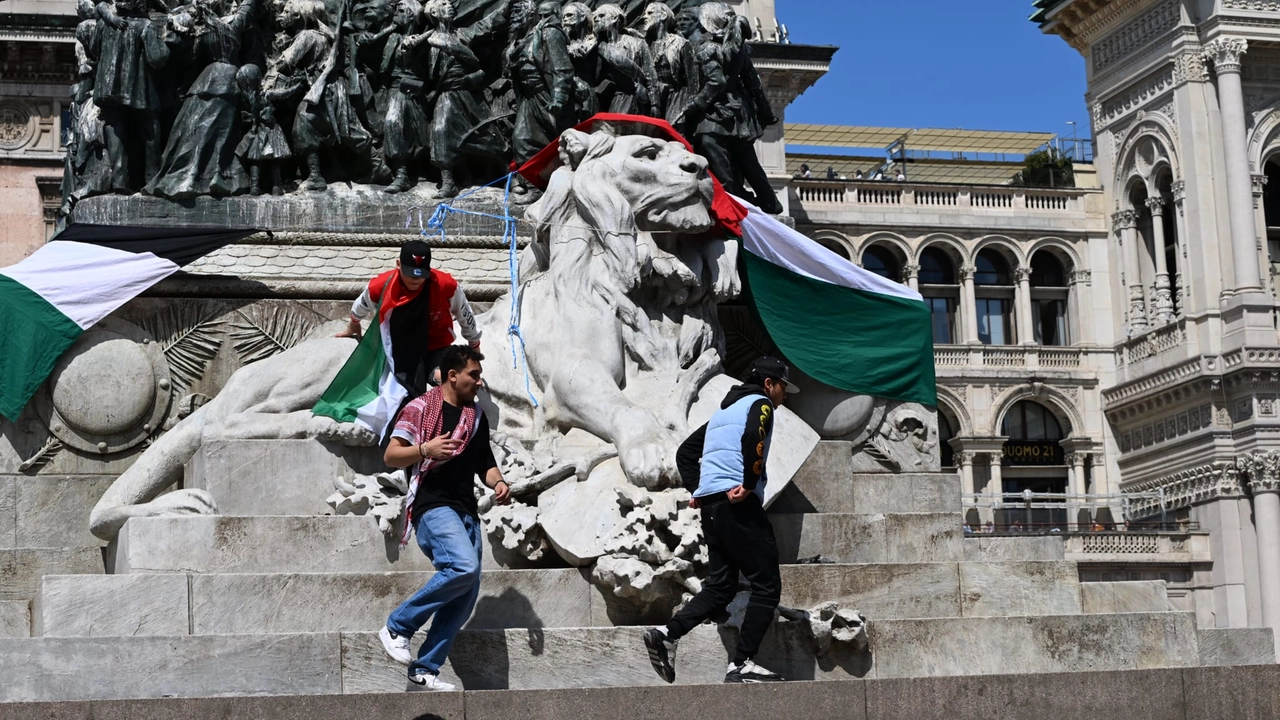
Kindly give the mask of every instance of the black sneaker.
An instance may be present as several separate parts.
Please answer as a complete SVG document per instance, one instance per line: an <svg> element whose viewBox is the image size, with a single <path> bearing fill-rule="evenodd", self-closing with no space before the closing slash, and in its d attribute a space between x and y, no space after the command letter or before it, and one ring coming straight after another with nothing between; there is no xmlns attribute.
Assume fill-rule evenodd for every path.
<svg viewBox="0 0 1280 720"><path fill-rule="evenodd" d="M644 642L647 649L652 666L659 676L667 683L674 683L675 677L674 658L677 644L668 640L666 634L656 628L651 628L644 633Z"/></svg>
<svg viewBox="0 0 1280 720"><path fill-rule="evenodd" d="M730 666L724 680L725 683L760 683L784 681L783 677L756 664L750 659L740 665L734 664Z"/></svg>

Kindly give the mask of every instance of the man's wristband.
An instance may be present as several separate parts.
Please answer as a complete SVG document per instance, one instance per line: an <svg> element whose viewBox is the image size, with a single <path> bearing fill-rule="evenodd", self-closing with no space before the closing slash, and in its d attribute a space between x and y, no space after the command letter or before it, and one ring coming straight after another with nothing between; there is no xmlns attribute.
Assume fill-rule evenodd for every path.
<svg viewBox="0 0 1280 720"><path fill-rule="evenodd" d="M418 446L419 453L422 458L426 458L427 456L425 452L425 443L420 443Z"/></svg>

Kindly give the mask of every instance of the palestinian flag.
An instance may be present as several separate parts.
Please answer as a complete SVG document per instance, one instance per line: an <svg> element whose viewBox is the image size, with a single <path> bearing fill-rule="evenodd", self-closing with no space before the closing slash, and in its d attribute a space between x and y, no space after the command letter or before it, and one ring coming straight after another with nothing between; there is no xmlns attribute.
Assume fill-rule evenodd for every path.
<svg viewBox="0 0 1280 720"><path fill-rule="evenodd" d="M822 383L853 392L936 406L937 402L930 312L920 294L906 286L866 271L754 207L749 207L747 217L741 222L743 251L740 256L740 269L745 275L754 307L778 349L800 370Z"/></svg>
<svg viewBox="0 0 1280 720"><path fill-rule="evenodd" d="M50 375L58 360L83 332L159 281L178 271L181 267L218 248L253 234L257 230L143 228L76 224L68 226L61 234L16 265L0 268L0 335L5 341L0 357L0 415L15 420L41 383Z"/></svg>
<svg viewBox="0 0 1280 720"><path fill-rule="evenodd" d="M409 392L394 376L391 350L392 346L390 317L395 308L406 303L415 297L400 283L398 271L383 288L378 307L378 323L365 332L352 355L339 371L312 410L313 414L328 417L341 422L354 422L382 437Z"/></svg>

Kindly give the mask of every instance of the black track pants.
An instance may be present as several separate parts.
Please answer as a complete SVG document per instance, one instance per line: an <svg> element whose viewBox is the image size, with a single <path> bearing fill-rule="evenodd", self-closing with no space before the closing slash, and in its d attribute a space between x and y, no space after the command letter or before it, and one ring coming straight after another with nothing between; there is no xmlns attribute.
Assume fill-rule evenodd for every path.
<svg viewBox="0 0 1280 720"><path fill-rule="evenodd" d="M745 576L751 586L751 594L733 662L739 664L755 656L761 642L773 619L775 609L779 603L781 587L778 551L772 527L765 513L759 495L753 493L740 503L729 503L722 493L703 499L701 520L709 558L709 573L700 592L673 617L667 626L669 639L677 640L713 614L724 609L732 600L737 592L739 573Z"/></svg>

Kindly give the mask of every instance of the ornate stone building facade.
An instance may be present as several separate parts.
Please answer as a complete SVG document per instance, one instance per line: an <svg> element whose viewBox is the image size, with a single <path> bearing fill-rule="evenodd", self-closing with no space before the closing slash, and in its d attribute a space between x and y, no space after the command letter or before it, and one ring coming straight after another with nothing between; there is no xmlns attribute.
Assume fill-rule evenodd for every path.
<svg viewBox="0 0 1280 720"><path fill-rule="evenodd" d="M73 3L50 0L25 0L6 3L5 15L0 16L0 266L14 263L32 252L53 233L59 204L63 159L63 118L75 69L72 35L76 19Z"/></svg>
<svg viewBox="0 0 1280 720"><path fill-rule="evenodd" d="M1275 262L1280 259L1271 228L1280 225L1275 184L1280 138L1280 4L1245 0L1040 0L1035 18L1046 32L1059 35L1085 57L1102 202L1111 222L1098 246L1097 260L1114 271L1095 279L1117 300L1099 327L1116 340L1114 380L1101 386L1100 407L1114 438L1119 485L1125 491L1162 491L1168 506L1210 533L1214 562L1198 572L1195 606L1202 626L1280 628L1280 512L1275 454L1280 430L1280 341L1276 329Z"/></svg>

